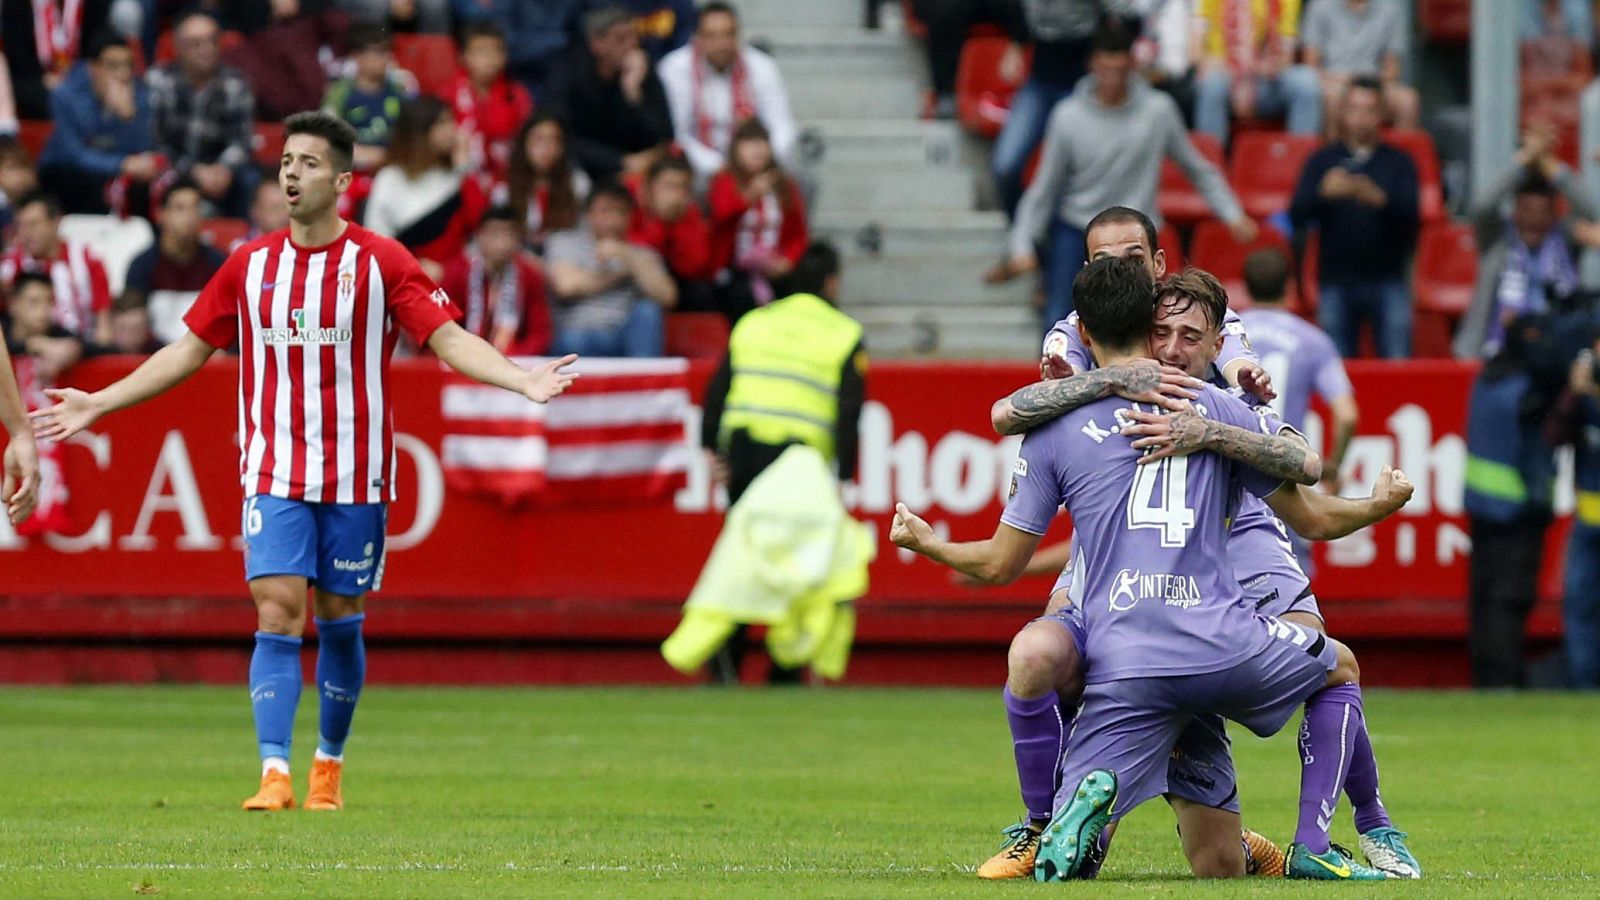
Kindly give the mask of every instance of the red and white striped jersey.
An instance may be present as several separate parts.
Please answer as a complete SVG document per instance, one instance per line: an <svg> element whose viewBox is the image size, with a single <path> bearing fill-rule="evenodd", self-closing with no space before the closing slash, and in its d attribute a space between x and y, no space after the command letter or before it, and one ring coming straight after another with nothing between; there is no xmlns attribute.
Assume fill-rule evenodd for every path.
<svg viewBox="0 0 1600 900"><path fill-rule="evenodd" d="M47 276L52 283L54 294L54 321L79 337L94 338L96 316L110 308L110 293L107 275L102 263L83 243L61 240L55 258L48 260L31 256L18 244L0 259L0 278L8 287L20 272L30 272Z"/></svg>
<svg viewBox="0 0 1600 900"><path fill-rule="evenodd" d="M388 368L400 326L421 347L436 329L462 314L401 244L350 222L342 236L325 247L296 247L286 229L253 240L234 251L185 315L185 323L199 338L220 349L237 342L240 350L240 405L241 479L245 494L327 503L375 503L394 499L395 454Z"/></svg>

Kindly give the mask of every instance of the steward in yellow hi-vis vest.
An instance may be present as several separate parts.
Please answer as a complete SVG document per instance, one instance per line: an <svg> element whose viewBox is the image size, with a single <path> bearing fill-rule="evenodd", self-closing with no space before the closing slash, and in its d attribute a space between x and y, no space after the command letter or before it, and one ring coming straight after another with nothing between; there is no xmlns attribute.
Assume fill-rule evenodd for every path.
<svg viewBox="0 0 1600 900"><path fill-rule="evenodd" d="M791 446L804 445L817 451L841 479L853 479L857 465L860 415L865 395L866 362L861 326L834 306L839 280L838 251L824 241L810 245L782 284L788 294L741 317L731 333L728 356L706 390L701 444L714 458L714 470L727 487L730 505L736 504L752 482ZM745 640L741 629L712 661L713 674L720 681L735 682ZM784 677L775 667L775 680Z"/></svg>

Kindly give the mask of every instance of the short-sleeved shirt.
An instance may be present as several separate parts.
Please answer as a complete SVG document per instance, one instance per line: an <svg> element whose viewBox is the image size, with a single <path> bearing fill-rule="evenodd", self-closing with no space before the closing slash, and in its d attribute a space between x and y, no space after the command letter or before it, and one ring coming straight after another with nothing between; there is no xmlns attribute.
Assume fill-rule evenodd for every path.
<svg viewBox="0 0 1600 900"><path fill-rule="evenodd" d="M607 290L581 298L574 299L555 297L553 309L557 330L580 330L613 331L623 326L634 303L644 296L632 280L628 279ZM588 228L581 227L551 234L546 242L545 257L548 264L568 263L590 271L625 271L625 264L617 259L602 265L598 259L596 238Z"/></svg>
<svg viewBox="0 0 1600 900"><path fill-rule="evenodd" d="M323 101L323 109L342 118L355 129L358 144L387 147L393 122L398 118L401 104L413 94L397 77L389 76L378 92L368 92L360 88L353 78L339 79L331 84Z"/></svg>
<svg viewBox="0 0 1600 900"><path fill-rule="evenodd" d="M1279 481L1215 453L1198 453L1144 466L1122 431L1129 423L1126 412L1139 406L1121 398L1108 398L1085 405L1029 433L1023 441L1002 523L1029 533L1042 534L1063 504L1073 518L1083 612L1087 630L1086 681L1093 683L1136 677L1180 675L1221 670L1257 652L1266 636L1245 601L1228 555L1229 523L1246 492L1263 497L1278 489ZM1194 403L1201 414L1219 422L1269 433L1256 411L1209 384Z"/></svg>
<svg viewBox="0 0 1600 900"><path fill-rule="evenodd" d="M1322 55L1322 68L1329 72L1356 75L1379 75L1386 54L1405 54L1407 30L1400 9L1390 0L1368 0L1361 11L1353 10L1348 0L1315 0L1306 12L1302 28L1302 45L1317 49Z"/></svg>
<svg viewBox="0 0 1600 900"><path fill-rule="evenodd" d="M1256 307L1246 311L1242 318L1262 367L1268 374L1278 395L1272 403L1273 408L1293 429L1302 430L1313 393L1328 402L1351 395L1353 390L1341 358L1330 337L1318 327L1285 310Z"/></svg>
<svg viewBox="0 0 1600 900"><path fill-rule="evenodd" d="M299 247L284 228L237 248L201 293L183 320L207 344L223 349L237 341L240 349L240 398L241 478L245 493L324 503L378 503L394 498L394 448L388 366L401 329L421 346L438 328L461 317L460 311L400 244L350 222L341 237L322 247Z"/></svg>
<svg viewBox="0 0 1600 900"><path fill-rule="evenodd" d="M1092 356L1084 345L1078 328L1079 316L1075 311L1056 323L1045 335L1042 352L1045 357L1065 360L1080 374L1097 368ZM1247 338L1239 316L1230 309L1225 315L1223 326L1224 342L1215 363L1218 370L1223 370L1235 360L1242 359L1255 363L1259 361Z"/></svg>

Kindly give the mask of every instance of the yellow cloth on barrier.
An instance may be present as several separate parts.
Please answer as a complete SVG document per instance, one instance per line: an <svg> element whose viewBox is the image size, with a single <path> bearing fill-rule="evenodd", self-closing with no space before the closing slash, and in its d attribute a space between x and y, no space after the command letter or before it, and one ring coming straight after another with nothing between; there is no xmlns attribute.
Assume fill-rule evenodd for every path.
<svg viewBox="0 0 1600 900"><path fill-rule="evenodd" d="M662 646L663 658L678 671L691 674L712 656L738 624L768 624L767 646L775 661L790 668L808 664L820 675L837 679L844 673L855 628L853 601L866 593L869 565L877 551L872 526L850 518L839 499L835 481L822 454L810 446L792 446L754 480L730 513L686 605L684 618Z"/></svg>

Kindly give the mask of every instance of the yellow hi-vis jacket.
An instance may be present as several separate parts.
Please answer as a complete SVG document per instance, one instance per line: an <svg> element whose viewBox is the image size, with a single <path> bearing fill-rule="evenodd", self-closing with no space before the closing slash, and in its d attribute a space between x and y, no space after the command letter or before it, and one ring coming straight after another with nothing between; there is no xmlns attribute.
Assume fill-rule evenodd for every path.
<svg viewBox="0 0 1600 900"><path fill-rule="evenodd" d="M843 368L862 339L862 326L818 296L797 293L745 314L731 332L729 347L731 379L720 424L718 444L726 449L730 433L742 429L756 442L774 445L802 443L818 450L828 461L835 457L835 432L838 416L838 394Z"/></svg>

